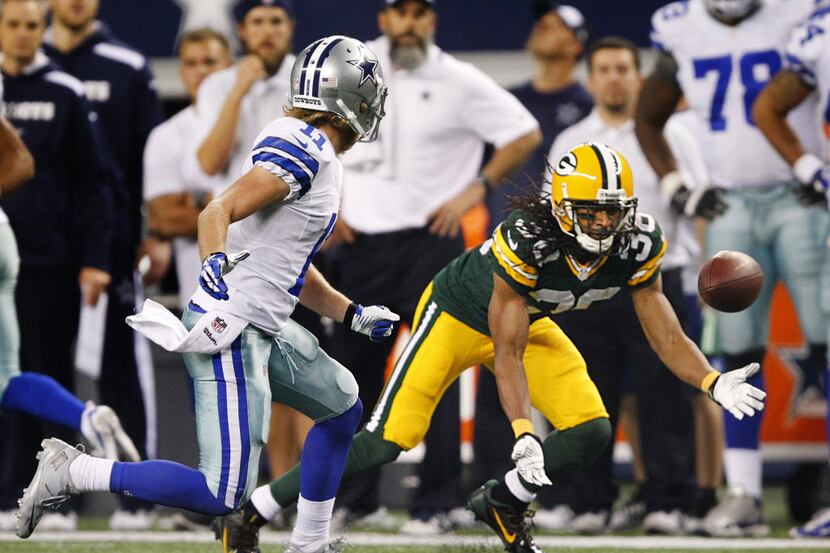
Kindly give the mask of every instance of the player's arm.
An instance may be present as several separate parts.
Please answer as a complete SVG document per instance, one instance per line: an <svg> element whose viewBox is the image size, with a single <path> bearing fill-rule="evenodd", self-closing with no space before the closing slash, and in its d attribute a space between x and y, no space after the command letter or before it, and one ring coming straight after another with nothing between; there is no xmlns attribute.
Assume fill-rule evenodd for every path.
<svg viewBox="0 0 830 553"><path fill-rule="evenodd" d="M209 203L198 217L198 237L200 253L203 259L212 253L225 252L225 244L229 224L245 218L272 204L280 202L287 197L290 191L289 186L284 180L261 167L255 166L231 185L220 195Z"/></svg>
<svg viewBox="0 0 830 553"><path fill-rule="evenodd" d="M528 340L529 326L529 318L525 298L518 293L500 276L494 273L493 277L494 285L488 308L488 323L495 350L494 370L501 404L506 415L511 422L525 420L529 421L531 404L523 362L523 357Z"/></svg>
<svg viewBox="0 0 830 553"><path fill-rule="evenodd" d="M663 132L666 123L675 110L683 95L681 87L677 79L678 65L673 56L666 52L658 52L657 59L654 70L644 81L640 92L635 114L635 132L645 155L654 170L661 178L677 170L677 164Z"/></svg>
<svg viewBox="0 0 830 553"><path fill-rule="evenodd" d="M814 87L802 79L795 71L785 68L777 73L769 83L764 87L754 103L752 112L755 123L771 144L793 169L796 178L804 185L797 192L800 201L807 205L825 202L825 193L830 182L830 171L822 160L813 154L806 152L800 140L787 120L787 115L807 98L813 92Z"/></svg>
<svg viewBox="0 0 830 553"><path fill-rule="evenodd" d="M684 182L678 170L676 160L664 135L664 128L669 118L674 112L683 94L681 87L677 78L678 64L672 55L666 52L659 52L654 70L644 82L640 92L635 114L635 132L646 158L660 178L661 187L665 195L670 198L672 207L679 213L688 217L696 216L711 220L725 211L726 206L722 199L722 190L715 188L702 186L691 190Z"/></svg>
<svg viewBox="0 0 830 553"><path fill-rule="evenodd" d="M314 266L310 265L304 277L304 283L299 296L300 303L318 314L344 324L356 332L369 336L372 341L382 341L392 334L394 322L399 321L399 316L383 306L364 306L356 304L343 294L334 288Z"/></svg>
<svg viewBox="0 0 830 553"><path fill-rule="evenodd" d="M632 291L633 304L644 333L654 351L665 365L679 378L688 384L703 391L739 419L745 415L752 416L755 412L764 409L763 400L766 394L745 381L759 370L759 365L754 363L738 370L722 374L714 370L694 342L686 336L672 307L662 291L662 280L659 276L652 284Z"/></svg>
<svg viewBox="0 0 830 553"><path fill-rule="evenodd" d="M493 277L494 284L488 308L488 325L495 349L494 370L501 405L512 426L517 440L511 456L522 479L533 485L547 485L551 483L544 471L544 456L540 440L535 434L530 417L530 398L523 360L524 353L528 342L529 320L525 298L518 293L498 274L494 272Z"/></svg>
<svg viewBox="0 0 830 553"><path fill-rule="evenodd" d="M29 151L16 132L5 119L0 118L0 193L7 193L34 176L34 161Z"/></svg>

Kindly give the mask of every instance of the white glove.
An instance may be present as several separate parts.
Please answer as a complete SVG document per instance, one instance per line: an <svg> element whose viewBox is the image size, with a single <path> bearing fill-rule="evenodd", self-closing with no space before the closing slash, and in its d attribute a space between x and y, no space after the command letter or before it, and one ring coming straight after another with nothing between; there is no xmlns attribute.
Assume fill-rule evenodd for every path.
<svg viewBox="0 0 830 553"><path fill-rule="evenodd" d="M757 363L752 363L739 369L720 374L708 393L710 397L733 415L737 420L742 420L744 415L754 416L755 412L765 409L763 401L767 394L763 391L747 383L746 380L758 372L761 366Z"/></svg>
<svg viewBox="0 0 830 553"><path fill-rule="evenodd" d="M511 458L515 463L519 475L527 482L538 486L551 485L552 483L545 473L544 460L544 453L540 439L536 436L530 433L526 433L519 436L512 451Z"/></svg>
<svg viewBox="0 0 830 553"><path fill-rule="evenodd" d="M129 461L137 462L141 460L140 456L134 444L130 438L124 431L116 414L109 406L97 406L92 402L87 402L81 421L81 431L85 438L90 443L92 455L116 461L120 458Z"/></svg>
<svg viewBox="0 0 830 553"><path fill-rule="evenodd" d="M394 327L393 323L399 321L400 317L386 307L376 305L365 307L361 305L353 305L347 311L345 323L350 325L352 331L369 336L371 341L376 342L381 342L390 336ZM346 323L351 313L353 313L350 323Z"/></svg>

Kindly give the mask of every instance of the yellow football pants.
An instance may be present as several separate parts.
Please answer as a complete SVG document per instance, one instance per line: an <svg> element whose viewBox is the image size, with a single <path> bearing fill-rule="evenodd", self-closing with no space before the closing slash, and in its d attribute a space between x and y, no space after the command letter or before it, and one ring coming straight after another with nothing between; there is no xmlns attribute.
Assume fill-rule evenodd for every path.
<svg viewBox="0 0 830 553"><path fill-rule="evenodd" d="M404 349L366 427L367 431L374 433L381 429L383 439L409 450L421 442L429 427L433 412L447 388L467 368L480 364L493 367L494 349L492 339L463 323L445 311L433 296L431 283L424 292L417 308L411 336ZM589 378L584 360L572 342L556 324L548 318L531 323L528 343L523 359L532 403L558 431L568 429L593 419L608 416L595 384Z"/></svg>

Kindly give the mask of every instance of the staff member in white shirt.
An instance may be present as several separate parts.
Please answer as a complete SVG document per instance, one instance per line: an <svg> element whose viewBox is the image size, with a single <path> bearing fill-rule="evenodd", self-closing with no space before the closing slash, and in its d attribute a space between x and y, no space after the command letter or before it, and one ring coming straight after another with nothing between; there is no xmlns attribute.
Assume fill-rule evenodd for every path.
<svg viewBox="0 0 830 553"><path fill-rule="evenodd" d="M434 0L384 0L378 19L383 36L368 44L377 53L389 87L385 121L377 142L357 146L343 158L345 171L342 207L334 238L342 245L331 253L331 276L346 293L358 292L400 313L403 320L411 320L420 294L436 272L464 250L459 226L462 215L481 202L500 179L520 165L542 140L536 121L518 100L477 69L450 56L433 43L436 24ZM334 357L355 370L365 405L374 405L383 385L384 368L394 340L368 348L335 328L329 347ZM436 514L455 505L446 505L454 477L435 465L422 472L423 512L415 513L420 520L437 522ZM372 474L362 485L346 484L347 493L340 498L351 512L344 523L377 510L377 480ZM428 459L437 451L444 468L453 449L446 449L440 443L450 441L457 457L458 439L446 430L458 428L458 422L432 424L439 431L428 435ZM492 143L496 149L490 161L481 167L485 143ZM436 493L428 502L426 489L433 481ZM437 524L429 528L414 528L418 532L438 530ZM443 416L440 405L435 417ZM457 422L457 404L453 410Z"/></svg>
<svg viewBox="0 0 830 553"><path fill-rule="evenodd" d="M169 265L172 239L179 287L180 305L184 311L198 280L201 264L196 236L198 215L211 199L217 183L215 177L206 176L196 165L196 156L188 155L187 146L193 139L196 121L196 112L192 104L152 130L144 152L144 198L148 211L148 234L157 240L156 255L161 256L160 274L150 275L152 279L161 278ZM187 32L180 38L178 55L180 64L179 74L190 102L195 100L197 88L208 75L231 66L232 60L227 39L216 31L206 28Z"/></svg>
<svg viewBox="0 0 830 553"><path fill-rule="evenodd" d="M249 151L262 128L273 119L282 116L282 108L290 91L290 73L295 57L290 53L294 27L292 0L240 0L234 8L234 16L238 23L238 33L247 55L231 67L212 75L199 87L196 105L196 133L194 143L197 148L196 154L201 170L208 175L221 175L224 183L228 184L242 173L242 166Z"/></svg>
<svg viewBox="0 0 830 553"><path fill-rule="evenodd" d="M693 447L692 390L673 378L650 348L638 322L629 296L622 294L596 308L604 310L605 316L576 311L554 318L585 355L591 377L597 385L614 424L620 411L621 395L633 391L639 398L640 439L648 484L634 499L646 504L636 522L625 509L611 520L611 507L616 499L617 489L612 480L613 444L609 444L600 459L575 475L570 483L574 517L569 523L570 528L583 533L600 533L610 524L616 528L641 521L648 531L659 533L676 533L682 531L682 513L690 507L687 498L693 497ZM553 144L548 160L557 159L576 144L598 140L619 150L630 163L639 190L637 209L654 216L666 235L668 246L663 262L663 289L684 325L688 314L682 283L683 268L693 263L697 254L692 245L694 232L690 221L672 212L667 197L660 192L659 180L644 156L634 132L634 111L642 79L638 49L629 40L608 36L592 44L587 55L589 89L595 97L596 107L588 117L563 131ZM671 120L666 130L675 150L683 152L692 138L690 132ZM607 348L621 333L626 337L619 348ZM707 495L713 505L716 482L709 482ZM721 451L714 451L713 465L719 465ZM617 322L611 327L606 324L611 319Z"/></svg>

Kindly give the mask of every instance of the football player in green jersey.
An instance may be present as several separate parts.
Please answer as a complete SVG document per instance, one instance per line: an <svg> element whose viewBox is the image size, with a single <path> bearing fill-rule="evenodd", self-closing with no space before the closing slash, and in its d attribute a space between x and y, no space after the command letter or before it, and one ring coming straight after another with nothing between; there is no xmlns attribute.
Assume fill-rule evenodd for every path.
<svg viewBox="0 0 830 553"><path fill-rule="evenodd" d="M637 212L630 166L620 153L598 142L573 147L554 166L550 197L529 196L498 226L490 240L458 257L439 273L425 291L416 312L411 335L368 423L353 441L345 471L345 477L390 462L422 441L434 410L447 387L467 368L482 363L495 373L501 403L517 438L512 454L516 466L499 480L490 480L471 495L467 507L498 534L508 552L541 552L530 535L524 512L539 488L566 471L593 460L612 437L607 413L580 353L549 316L573 309L588 309L593 302L610 299L624 287L630 287L635 308L648 340L663 362L682 380L702 390L739 419L763 408L764 392L744 382L759 369L757 363L720 376L685 334L661 289L660 262L667 245L659 227L651 216ZM234 532L255 532L276 512L296 502L299 490L299 466L254 494L236 520ZM538 438L529 417L531 404L541 411L557 431Z"/></svg>

